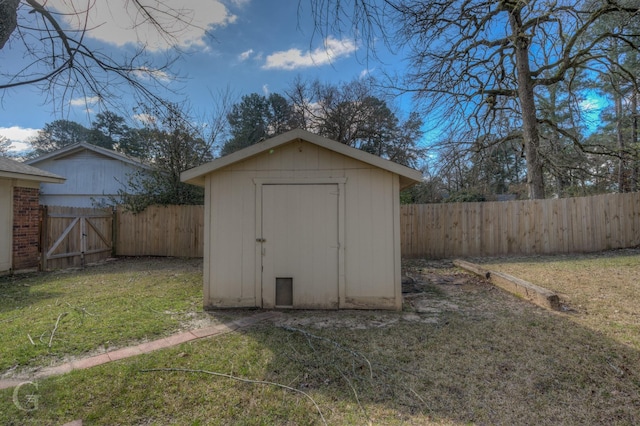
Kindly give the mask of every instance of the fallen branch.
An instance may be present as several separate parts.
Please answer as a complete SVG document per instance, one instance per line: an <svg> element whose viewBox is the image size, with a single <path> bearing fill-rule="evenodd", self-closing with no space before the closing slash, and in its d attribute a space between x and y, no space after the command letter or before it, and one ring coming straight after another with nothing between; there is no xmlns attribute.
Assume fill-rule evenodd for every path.
<svg viewBox="0 0 640 426"><path fill-rule="evenodd" d="M311 338L318 340L324 341L329 343L338 349L345 351L357 357L364 359L368 366L371 380L373 377L373 371L371 362L362 354L349 348L347 348L335 341L324 337L315 335L304 330L293 327L287 326L281 326L279 327L285 330L300 333L307 337L308 339Z"/></svg>
<svg viewBox="0 0 640 426"><path fill-rule="evenodd" d="M408 389L420 400L427 409L427 410L431 412L432 410L427 402L412 388L410 386Z"/></svg>
<svg viewBox="0 0 640 426"><path fill-rule="evenodd" d="M52 332L49 340L48 347L51 348L54 335L57 329L61 318L67 315L68 313L69 312L64 312L59 315L55 324L54 328Z"/></svg>
<svg viewBox="0 0 640 426"><path fill-rule="evenodd" d="M85 314L90 316L94 316L96 315L90 313L85 309L87 308L72 305L68 302L65 302L68 306L82 314Z"/></svg>
<svg viewBox="0 0 640 426"><path fill-rule="evenodd" d="M169 310L163 311L159 311L150 307L148 308L151 312L163 315L185 315L188 313L186 312L181 312L167 311Z"/></svg>
<svg viewBox="0 0 640 426"><path fill-rule="evenodd" d="M289 386L274 382L265 381L248 379L222 373L199 369L166 368L156 368L154 369L149 369L139 370L142 372L178 372L199 373L222 377L242 382L254 384L259 384L275 386L301 394L311 401L317 410L322 420L323 424L327 425L327 423L320 408L314 399L308 394L298 389Z"/></svg>
<svg viewBox="0 0 640 426"><path fill-rule="evenodd" d="M372 425L372 422L366 410L362 404L361 403L357 392L352 382L342 371L343 370L338 369L339 372L347 383L351 389L354 395L356 401L359 407L362 411L364 415L367 419L367 424L370 426Z"/></svg>
<svg viewBox="0 0 640 426"><path fill-rule="evenodd" d="M19 318L19 316L13 316L15 317L11 317L6 319L0 320L0 323L9 322L17 318Z"/></svg>
<svg viewBox="0 0 640 426"><path fill-rule="evenodd" d="M32 345L35 346L35 344L29 333L27 333L27 336Z"/></svg>

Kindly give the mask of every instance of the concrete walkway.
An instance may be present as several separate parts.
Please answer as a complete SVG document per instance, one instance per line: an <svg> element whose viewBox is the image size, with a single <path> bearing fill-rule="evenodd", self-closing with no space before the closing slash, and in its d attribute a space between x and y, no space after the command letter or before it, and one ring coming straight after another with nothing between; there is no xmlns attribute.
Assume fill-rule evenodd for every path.
<svg viewBox="0 0 640 426"><path fill-rule="evenodd" d="M56 366L43 368L32 375L21 380L15 379L0 380L0 389L13 388L25 382L63 374L76 370L85 369L138 355L152 352L202 338L220 335L256 324L261 321L274 318L281 314L277 312L263 312L228 323L184 332L172 335L168 337L136 345L73 361Z"/></svg>

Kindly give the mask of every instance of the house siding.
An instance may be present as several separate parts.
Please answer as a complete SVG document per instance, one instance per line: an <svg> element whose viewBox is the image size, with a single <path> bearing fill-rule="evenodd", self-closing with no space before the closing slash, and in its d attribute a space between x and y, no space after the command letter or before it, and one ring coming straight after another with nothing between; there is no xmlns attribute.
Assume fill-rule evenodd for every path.
<svg viewBox="0 0 640 426"><path fill-rule="evenodd" d="M0 179L0 274L10 270L12 266L12 241L13 205L12 201L13 197L12 185L12 181L8 179Z"/></svg>
<svg viewBox="0 0 640 426"><path fill-rule="evenodd" d="M44 205L76 207L98 207L114 204L114 200L119 201L118 191L125 189L130 175L145 170L142 166L138 166L88 150L82 150L60 157L55 157L30 163L39 168L65 177L67 182L60 184L41 183L40 204Z"/></svg>

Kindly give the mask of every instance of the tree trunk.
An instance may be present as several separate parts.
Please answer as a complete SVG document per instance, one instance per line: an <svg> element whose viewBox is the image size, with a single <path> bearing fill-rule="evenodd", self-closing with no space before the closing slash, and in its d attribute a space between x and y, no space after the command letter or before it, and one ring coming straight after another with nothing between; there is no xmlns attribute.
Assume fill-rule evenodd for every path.
<svg viewBox="0 0 640 426"><path fill-rule="evenodd" d="M517 75L518 89L522 118L523 140L527 166L527 184L530 199L543 199L545 195L542 163L538 152L540 143L533 84L529 63L529 41L523 28L519 8L514 8L510 13L510 23L514 41Z"/></svg>
<svg viewBox="0 0 640 426"><path fill-rule="evenodd" d="M0 0L0 49L2 49L17 26L17 10L20 0Z"/></svg>
<svg viewBox="0 0 640 426"><path fill-rule="evenodd" d="M564 198L567 196L567 189L571 183L564 171L561 167L556 164L552 169L554 172L553 174L555 178L556 192L557 197ZM557 86L548 86L549 94L549 107L550 109L548 113L551 121L554 123L558 123L557 108ZM559 157L562 155L562 142L558 136L555 136L550 139L550 148L551 152Z"/></svg>
<svg viewBox="0 0 640 426"><path fill-rule="evenodd" d="M619 155L618 166L618 192L621 193L628 192L626 174L626 158L627 154L625 150L625 145L622 126L623 124L622 98L618 90L617 85L614 89L614 97L616 128L616 136Z"/></svg>
<svg viewBox="0 0 640 426"><path fill-rule="evenodd" d="M640 165L638 159L638 143L640 142L638 138L638 121L639 117L638 106L638 91L634 87L631 101L632 125L631 139L633 154L632 160L633 162L633 170L631 178L631 191L638 191L638 182Z"/></svg>

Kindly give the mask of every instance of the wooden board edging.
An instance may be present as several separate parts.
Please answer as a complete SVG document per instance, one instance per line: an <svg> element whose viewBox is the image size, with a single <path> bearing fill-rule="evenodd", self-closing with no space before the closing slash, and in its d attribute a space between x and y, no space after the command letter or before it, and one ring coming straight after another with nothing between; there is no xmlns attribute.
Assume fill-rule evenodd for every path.
<svg viewBox="0 0 640 426"><path fill-rule="evenodd" d="M482 268L481 266L465 261L456 259L453 262L455 266L473 273L487 279L496 286L504 290L547 309L556 310L560 310L560 303L558 295L549 290L508 274Z"/></svg>

